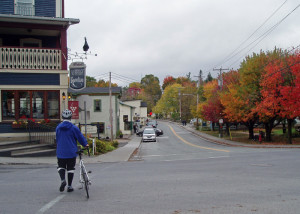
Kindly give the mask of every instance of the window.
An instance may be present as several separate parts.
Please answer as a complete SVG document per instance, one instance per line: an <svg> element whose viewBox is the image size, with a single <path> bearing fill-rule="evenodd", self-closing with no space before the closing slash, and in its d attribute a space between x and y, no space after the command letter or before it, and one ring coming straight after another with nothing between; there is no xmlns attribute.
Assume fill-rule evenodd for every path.
<svg viewBox="0 0 300 214"><path fill-rule="evenodd" d="M35 0L15 0L15 14L29 16L34 16L35 14L35 8L34 3L35 5Z"/></svg>
<svg viewBox="0 0 300 214"><path fill-rule="evenodd" d="M30 97L29 92L25 91L23 92L19 92L19 114L20 118L30 118Z"/></svg>
<svg viewBox="0 0 300 214"><path fill-rule="evenodd" d="M132 122L130 122L126 121L125 123L124 121L124 130L131 130L132 128Z"/></svg>
<svg viewBox="0 0 300 214"><path fill-rule="evenodd" d="M48 91L47 94L47 102L48 118L51 119L59 119L59 92L55 91Z"/></svg>
<svg viewBox="0 0 300 214"><path fill-rule="evenodd" d="M44 92L39 91L37 92L33 92L32 95L32 106L33 118L42 119L44 118Z"/></svg>
<svg viewBox="0 0 300 214"><path fill-rule="evenodd" d="M96 99L95 101L94 99L94 112L101 112L102 108L101 110L101 100L100 99Z"/></svg>
<svg viewBox="0 0 300 214"><path fill-rule="evenodd" d="M105 123L101 122L99 122L99 124L98 129L100 130L98 130L100 134L104 134L105 132L104 133L105 129Z"/></svg>
<svg viewBox="0 0 300 214"><path fill-rule="evenodd" d="M7 90L3 90L1 93L2 120L13 120L21 118L22 119L30 118L41 119L60 119L59 108L59 91L47 91L43 90L39 91L29 91Z"/></svg>
<svg viewBox="0 0 300 214"><path fill-rule="evenodd" d="M12 91L3 91L2 94L2 113L3 119L14 119L15 117L15 105L14 92Z"/></svg>

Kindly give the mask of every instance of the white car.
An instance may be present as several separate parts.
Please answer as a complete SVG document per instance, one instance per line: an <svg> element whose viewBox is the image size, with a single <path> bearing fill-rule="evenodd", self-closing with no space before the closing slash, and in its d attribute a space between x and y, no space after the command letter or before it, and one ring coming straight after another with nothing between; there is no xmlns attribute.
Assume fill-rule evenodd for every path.
<svg viewBox="0 0 300 214"><path fill-rule="evenodd" d="M156 134L154 129L152 128L145 128L143 132L142 141L142 142L151 141L156 142Z"/></svg>

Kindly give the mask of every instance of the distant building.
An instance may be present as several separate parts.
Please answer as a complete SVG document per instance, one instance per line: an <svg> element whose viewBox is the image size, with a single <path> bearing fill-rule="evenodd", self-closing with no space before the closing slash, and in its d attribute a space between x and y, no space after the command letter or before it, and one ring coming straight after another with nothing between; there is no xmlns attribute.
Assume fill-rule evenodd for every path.
<svg viewBox="0 0 300 214"><path fill-rule="evenodd" d="M110 114L109 109L110 111L110 103L109 88L107 87L103 88L99 87L88 87L78 91L69 88L67 92L71 95L70 101L78 101L79 107L79 118L71 120L76 124L85 124L85 120L87 124L95 124L99 123L100 127L100 137L111 137ZM119 129L119 99L121 95L121 87L112 87L112 106L113 128L113 133L115 139L116 133ZM84 105L86 105L86 118L85 118Z"/></svg>

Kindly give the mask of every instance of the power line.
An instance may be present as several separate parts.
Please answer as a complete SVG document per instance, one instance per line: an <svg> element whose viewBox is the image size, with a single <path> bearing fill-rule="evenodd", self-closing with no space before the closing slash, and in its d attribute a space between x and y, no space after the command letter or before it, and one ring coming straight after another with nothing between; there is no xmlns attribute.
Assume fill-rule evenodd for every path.
<svg viewBox="0 0 300 214"><path fill-rule="evenodd" d="M251 45L258 40L259 40L256 44L249 49L246 53L250 52L254 47L255 47L264 39L277 27L289 16L297 9L300 7L300 5L299 3L296 7L283 18L278 22L274 25L267 31L251 43L243 49L240 52ZM239 57L239 59L235 61L235 62L230 65L231 66L237 62L237 61L241 59Z"/></svg>
<svg viewBox="0 0 300 214"><path fill-rule="evenodd" d="M287 1L288 0L284 0L286 1L282 3L284 4L279 5L281 6L279 7L264 21L252 34L245 40L234 50L228 55L227 56L224 60L226 60L218 65L218 66L222 65L222 64L227 62L228 61L237 54L230 56L234 53L248 41L258 30L264 26L267 21L271 19L283 6Z"/></svg>
<svg viewBox="0 0 300 214"><path fill-rule="evenodd" d="M300 4L297 5L297 6L284 17L278 22L265 32L260 36L253 41L245 47L232 56L228 59L227 58L226 62L234 57L240 53L248 47L250 46L257 41L258 41L255 45L250 48L246 53L247 53L251 50L256 46L265 38L279 25L289 16L296 10L300 7ZM282 7L285 2L274 12L275 13ZM239 60L240 60L240 58L230 65L231 66ZM209 70L205 72L207 73L213 69L209 69ZM272 14L268 19L272 17L274 15Z"/></svg>

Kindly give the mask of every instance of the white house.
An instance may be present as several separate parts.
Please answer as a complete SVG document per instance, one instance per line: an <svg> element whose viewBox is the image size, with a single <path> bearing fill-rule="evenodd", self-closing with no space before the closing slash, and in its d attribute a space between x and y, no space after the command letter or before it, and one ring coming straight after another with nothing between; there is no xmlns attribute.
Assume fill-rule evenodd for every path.
<svg viewBox="0 0 300 214"><path fill-rule="evenodd" d="M121 130L123 134L132 134L133 126L133 122L134 122L133 118L135 107L133 106L131 106L121 101L120 102L120 106L119 110L120 120L119 122L120 126L120 130Z"/></svg>
<svg viewBox="0 0 300 214"><path fill-rule="evenodd" d="M124 101L120 102L120 129L123 133L124 134L131 134L132 132L133 127L133 123L137 122L141 125L145 125L146 124L147 116L147 104L141 100L132 100L130 101Z"/></svg>
<svg viewBox="0 0 300 214"><path fill-rule="evenodd" d="M79 115L78 119L72 119L72 122L76 124L85 124L85 120L87 124L95 124L99 123L100 130L100 137L111 137L110 111L110 104L109 87L102 88L98 87L89 87L81 90L73 90L69 88L68 91L69 95L71 95L70 101L78 101L79 107ZM121 95L121 87L112 87L112 118L113 134L115 139L117 131L120 129L119 124L119 99ZM93 127L89 126L92 130L92 134L94 132ZM84 110L84 109L86 109L86 114Z"/></svg>

